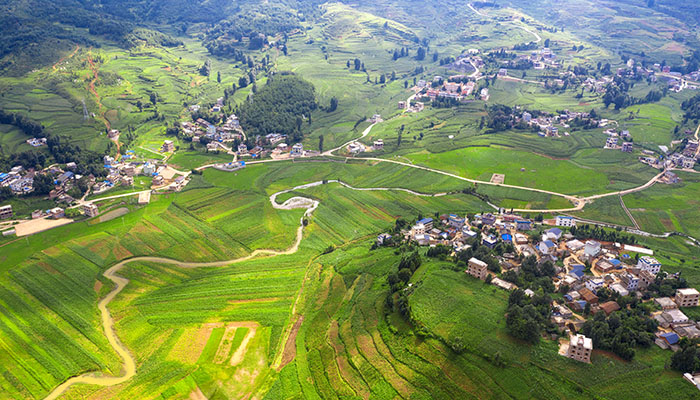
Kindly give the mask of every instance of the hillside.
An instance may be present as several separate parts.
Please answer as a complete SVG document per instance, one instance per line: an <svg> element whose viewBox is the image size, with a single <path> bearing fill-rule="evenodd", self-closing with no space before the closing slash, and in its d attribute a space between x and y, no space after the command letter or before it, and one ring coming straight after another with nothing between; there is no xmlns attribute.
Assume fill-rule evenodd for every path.
<svg viewBox="0 0 700 400"><path fill-rule="evenodd" d="M0 331L0 400L7 399L577 399L693 399L698 390L682 377L688 371L700 378L700 309L692 297L700 284L700 147L700 61L699 10L691 0L512 0L506 1L324 0L0 0ZM585 334L583 354L572 354L574 334Z"/></svg>

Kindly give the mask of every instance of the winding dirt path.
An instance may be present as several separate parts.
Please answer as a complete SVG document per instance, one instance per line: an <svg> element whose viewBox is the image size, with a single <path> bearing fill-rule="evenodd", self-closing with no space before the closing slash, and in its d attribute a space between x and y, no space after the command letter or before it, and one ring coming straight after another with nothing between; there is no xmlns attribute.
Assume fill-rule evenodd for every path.
<svg viewBox="0 0 700 400"><path fill-rule="evenodd" d="M57 62L52 66L53 71L56 72L59 65L66 60L73 57L77 52L80 48L79 44L78 46L77 44L76 47L72 53L63 57Z"/></svg>
<svg viewBox="0 0 700 400"><path fill-rule="evenodd" d="M127 348L120 340L115 330L113 318L108 308L109 303L128 285L129 280L119 275L120 271L129 264L139 262L149 262L172 265L182 268L222 267L256 258L262 256L269 256L290 255L296 253L303 238L304 220L312 214L320 204L318 201L299 196L293 197L280 204L276 200L278 196L290 192L314 187L329 183L338 183L347 188L360 191L378 190L383 191L393 190L406 192L418 196L439 196L444 194L425 194L401 188L356 188L336 180L328 180L301 185L272 194L269 199L274 208L283 210L306 209L297 228L295 242L286 250L257 249L247 256L229 260L209 262L186 262L163 257L143 256L122 260L105 271L103 275L110 280L115 283L115 288L98 303L98 308L101 314L103 328L109 343L122 360L122 374L118 376L106 376L91 372L70 378L54 389L45 399L50 400L56 399L72 386L79 383L103 386L110 386L123 383L134 377L136 373L136 361Z"/></svg>
<svg viewBox="0 0 700 400"><path fill-rule="evenodd" d="M96 102L98 106L98 111L101 119L105 125L108 131L111 130L111 125L109 121L105 116L105 112L103 110L103 106L101 102L101 97L97 92L95 87L96 83L99 78L98 68L94 62L91 52L87 56L87 61L90 69L93 75L93 79L89 82L88 87L89 92L95 96Z"/></svg>

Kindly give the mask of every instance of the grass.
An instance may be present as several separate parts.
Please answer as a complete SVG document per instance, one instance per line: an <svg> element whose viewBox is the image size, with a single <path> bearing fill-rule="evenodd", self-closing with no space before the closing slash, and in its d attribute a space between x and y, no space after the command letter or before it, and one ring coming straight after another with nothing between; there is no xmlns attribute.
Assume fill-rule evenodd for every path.
<svg viewBox="0 0 700 400"><path fill-rule="evenodd" d="M256 398L592 398L690 398L696 392L665 366L670 354L655 348L639 352L636 361L627 364L597 353L590 367L556 356L556 344L546 341L531 347L513 340L504 332L505 293L436 262L427 262L416 275L410 305L420 331L386 308L386 275L394 270L399 259L392 249L368 250L376 233L389 229L399 216L411 220L419 214L489 211L489 204L460 192L471 185L446 176L392 164L353 161L251 165L232 174L208 169L182 192L154 197L152 203L142 208L127 200L131 213L105 223L79 222L9 243L0 251L0 376L1 398L39 398L68 377L90 371L120 372L119 360L103 336L96 304L113 285L101 273L117 261L141 255L157 255L191 261L223 260L244 256L257 249L286 249L291 245L303 210L275 210L267 199L272 193L310 182L337 178L356 187L402 187L428 194L448 193L440 197L419 197L396 191L354 191L332 183L292 193L320 200L297 254L252 260L220 268L186 269L152 263L132 263L121 272L131 282L110 306L119 336L138 360L137 378L117 387L76 386L65 398L186 398L199 389L209 399L235 398L247 393ZM372 155L425 165L476 179L489 180L494 172L506 174L505 183L582 195L634 187L647 181L655 172L635 161L637 155L601 150L605 137L601 130L577 131L564 138L539 138L534 133L510 131L487 135L478 125L485 111L483 102L398 117L397 102L409 96L403 82L451 73L428 60L390 59L393 49L407 45L414 51L413 36L431 38L431 48L448 57L472 46L484 50L533 40L524 26L553 41L551 48L573 64L618 60L594 34L588 42L569 32L548 32L542 23L512 9L489 10L485 18L451 5L422 4L421 14L381 0L360 10L343 4L326 4L322 22L290 38L288 57L267 49L253 56L270 55L272 71L292 70L314 83L322 107L335 96L340 102L335 113L319 109L305 129L305 147L315 149L322 134L326 150L358 136L368 125L360 120L378 112L388 121L375 127L366 140L385 139L385 150ZM184 104L212 102L245 72L240 64L210 56L194 38L186 38L181 48L142 47L126 51L108 44L92 49L81 48L59 67L36 70L23 77L0 77L2 108L32 116L53 133L68 135L73 142L100 152L106 150L105 124L123 130L133 125L138 139L130 146L140 158L159 158L153 153L166 137L163 121L147 120L155 109L148 105L151 92L158 93L158 110L171 122L185 116ZM682 174L684 184L671 188L658 185L623 199L643 229L654 231L676 230L697 235L696 175ZM680 115L677 104L684 94L620 111L604 110L604 115L620 120L643 148L667 144ZM586 111L601 104L598 96L587 93L577 100L577 89L555 94L540 87L497 80L491 87L491 102L555 111L563 108ZM640 242L655 249L666 270L680 270L692 285L700 284L700 273L691 265L699 259L698 249L679 236L666 239L640 238ZM562 197L508 188L479 185L477 191L504 208L561 208L571 206ZM227 323L254 322L259 325L240 366L212 363ZM183 148L167 162L185 170L231 159L228 155L201 153L178 141ZM590 203L579 216L630 225L616 197ZM272 367L295 316L305 317L295 340L296 358L279 371ZM12 127L0 126L0 143L4 155L27 149L24 136ZM29 198L12 202L18 215L50 205L42 200ZM198 68L211 57L213 73L222 72L223 83L199 75ZM457 334L465 340L468 351L456 355L444 343ZM87 57L97 59L97 95L88 91L91 75ZM635 32L629 21L615 15L609 19L617 31ZM659 41L666 33L653 33L649 53L666 54ZM347 60L360 56L368 73L346 68ZM592 4L568 2L560 18ZM384 85L373 82L380 75L396 71L397 79ZM237 328L231 351L241 346L246 328ZM641 39L634 35L618 38L624 48L634 45ZM251 92L249 88L236 92L234 101L242 102ZM523 22L507 23L494 18L525 17ZM566 51L573 44L586 44L581 52ZM83 100L93 117L83 119ZM384 8L394 20L376 16ZM213 323L209 338L198 336ZM649 88L641 84L634 89L641 94ZM405 128L399 147L397 130ZM138 187L147 187L148 180L137 180ZM331 244L335 251L320 255Z"/></svg>
<svg viewBox="0 0 700 400"><path fill-rule="evenodd" d="M658 184L644 191L628 195L624 197L625 202L642 229L656 233L675 231L685 233L695 237L700 237L700 226L696 221L700 221L698 213L698 202L694 195L700 188L700 176L696 174L679 172L682 182L678 185L668 185Z"/></svg>

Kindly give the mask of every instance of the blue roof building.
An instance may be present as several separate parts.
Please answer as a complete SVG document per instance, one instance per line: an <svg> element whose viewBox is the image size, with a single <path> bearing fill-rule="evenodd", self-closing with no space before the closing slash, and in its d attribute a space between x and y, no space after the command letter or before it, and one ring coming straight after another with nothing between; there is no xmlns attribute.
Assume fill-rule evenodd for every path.
<svg viewBox="0 0 700 400"><path fill-rule="evenodd" d="M660 335L660 338L664 339L669 345L673 345L678 343L680 339L679 340L679 336L675 333L672 332L668 333L664 333Z"/></svg>
<svg viewBox="0 0 700 400"><path fill-rule="evenodd" d="M586 265L578 264L574 264L570 266L571 268L571 272L570 270L569 275L575 277L579 279L584 276L585 266Z"/></svg>

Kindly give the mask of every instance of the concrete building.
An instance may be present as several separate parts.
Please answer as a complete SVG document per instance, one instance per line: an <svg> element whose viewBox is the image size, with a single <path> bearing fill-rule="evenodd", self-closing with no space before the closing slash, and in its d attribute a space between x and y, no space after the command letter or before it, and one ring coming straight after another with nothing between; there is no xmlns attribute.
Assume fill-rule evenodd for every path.
<svg viewBox="0 0 700 400"><path fill-rule="evenodd" d="M584 250L585 256L589 257L590 258L596 257L601 251L601 244L596 241L590 240L585 243Z"/></svg>
<svg viewBox="0 0 700 400"><path fill-rule="evenodd" d="M304 155L303 154L303 146L301 143L297 143L292 146L292 150L291 151L290 156L296 157Z"/></svg>
<svg viewBox="0 0 700 400"><path fill-rule="evenodd" d="M434 226L432 218L424 218L420 220L419 220L417 224L421 224L425 226L425 230L428 231L432 230Z"/></svg>
<svg viewBox="0 0 700 400"><path fill-rule="evenodd" d="M660 270L661 264L655 258L647 256L642 256L638 261L637 265L641 270L645 270L650 272L651 274L656 275Z"/></svg>
<svg viewBox="0 0 700 400"><path fill-rule="evenodd" d="M557 216L555 220L555 224L558 226L567 227L571 227L576 225L576 221L573 217L565 216Z"/></svg>
<svg viewBox="0 0 700 400"><path fill-rule="evenodd" d="M622 285L629 291L634 291L638 290L640 281L640 278L630 273L624 273L620 275L620 280Z"/></svg>
<svg viewBox="0 0 700 400"><path fill-rule="evenodd" d="M49 214L51 218L56 219L63 218L65 215L64 209L60 208L61 207L57 207L50 210L49 209Z"/></svg>
<svg viewBox="0 0 700 400"><path fill-rule="evenodd" d="M163 152L173 152L175 149L173 141L169 140L165 140L161 148Z"/></svg>
<svg viewBox="0 0 700 400"><path fill-rule="evenodd" d="M89 204L85 204L81 207L84 213L87 217L94 217L98 215L99 211L98 206L92 203L87 203Z"/></svg>
<svg viewBox="0 0 700 400"><path fill-rule="evenodd" d="M468 268L466 272L467 273L481 280L485 280L488 274L487 265L486 263L473 257L468 261Z"/></svg>
<svg viewBox="0 0 700 400"><path fill-rule="evenodd" d="M590 363L590 359L593 348L592 339L588 338L580 334L570 336L570 341L568 350L567 355L570 358L581 362Z"/></svg>
<svg viewBox="0 0 700 400"><path fill-rule="evenodd" d="M668 297L661 297L654 299L654 302L660 306L663 310L668 310L677 308L677 304L670 298Z"/></svg>
<svg viewBox="0 0 700 400"><path fill-rule="evenodd" d="M10 219L13 217L13 213L12 206L10 205L7 205L0 207L0 219L2 220L6 219Z"/></svg>
<svg viewBox="0 0 700 400"><path fill-rule="evenodd" d="M681 289L678 289L675 296L675 300L676 304L680 307L694 307L698 306L698 302L700 299L700 292L693 288L685 288Z"/></svg>

